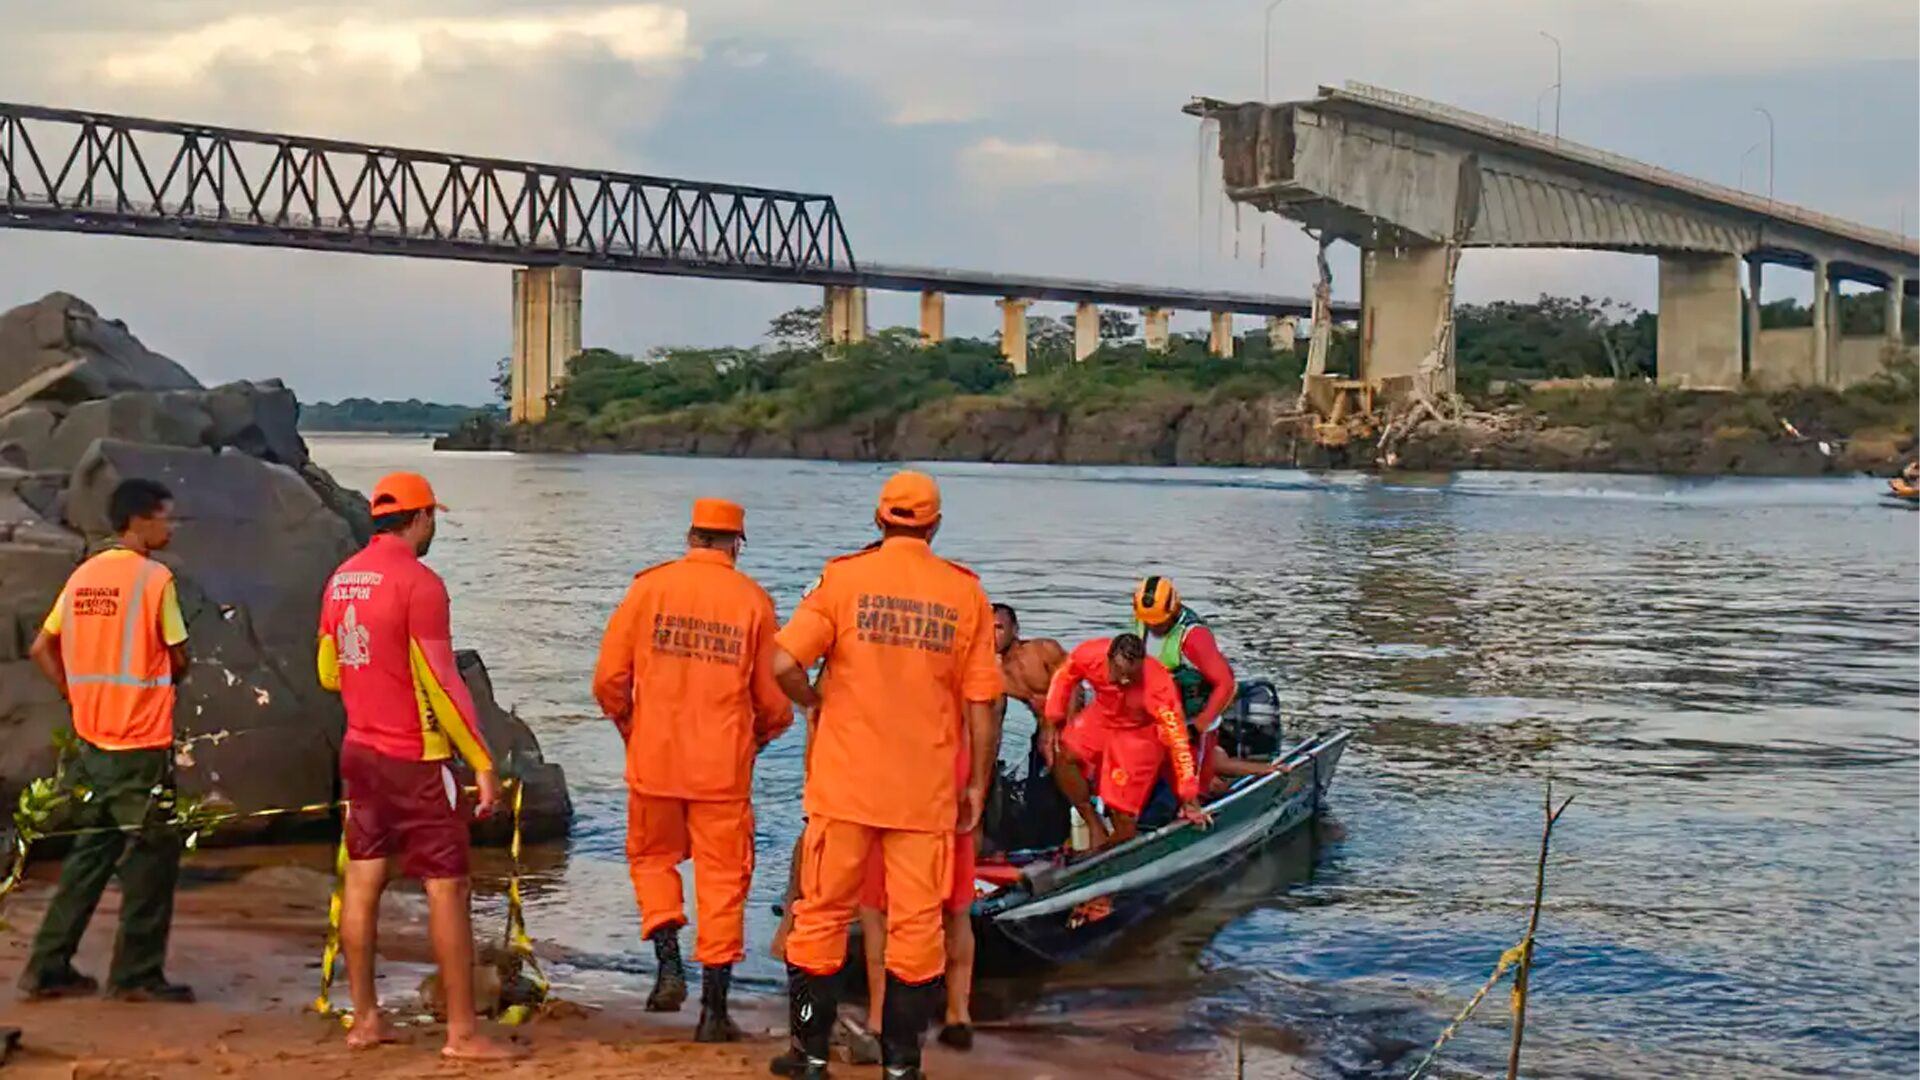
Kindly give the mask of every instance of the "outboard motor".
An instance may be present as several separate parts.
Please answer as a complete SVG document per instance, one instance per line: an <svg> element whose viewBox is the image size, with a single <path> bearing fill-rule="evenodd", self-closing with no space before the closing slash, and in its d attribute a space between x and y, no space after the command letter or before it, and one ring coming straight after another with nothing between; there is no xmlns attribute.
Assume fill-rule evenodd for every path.
<svg viewBox="0 0 1920 1080"><path fill-rule="evenodd" d="M1233 714L1221 729L1221 743L1233 757L1252 760L1266 760L1280 752L1284 741L1284 735L1278 690L1270 680L1249 680L1240 683Z"/></svg>

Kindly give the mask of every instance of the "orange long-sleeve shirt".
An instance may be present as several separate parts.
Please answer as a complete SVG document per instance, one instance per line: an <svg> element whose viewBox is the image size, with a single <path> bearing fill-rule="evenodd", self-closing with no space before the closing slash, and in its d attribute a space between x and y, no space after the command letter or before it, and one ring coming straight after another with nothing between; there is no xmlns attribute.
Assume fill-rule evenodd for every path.
<svg viewBox="0 0 1920 1080"><path fill-rule="evenodd" d="M935 555L925 540L895 536L871 549L832 560L779 636L778 644L804 668L823 658L827 667L819 682L820 718L810 746L804 805L808 814L885 829L951 833L957 813L954 761L966 736L965 705L996 701L1004 688L993 648L993 620L987 595L973 572Z"/></svg>
<svg viewBox="0 0 1920 1080"><path fill-rule="evenodd" d="M1150 727L1169 751L1176 792L1182 800L1196 799L1200 793L1197 763L1187 732L1179 691L1165 665L1150 657L1144 659L1140 678L1124 686L1114 683L1108 672L1109 638L1089 640L1076 647L1053 676L1046 700L1046 720L1057 726L1065 723L1074 692L1083 681L1093 689L1093 700L1073 718L1075 724L1102 724L1114 730L1138 730Z"/></svg>
<svg viewBox="0 0 1920 1080"><path fill-rule="evenodd" d="M593 694L607 716L630 719L625 780L632 791L648 796L697 800L729 800L750 798L753 761L758 750L792 724L792 706L772 677L771 652L779 625L772 600L762 587L735 568L725 552L697 548L682 558L637 574L606 628L593 682Z"/></svg>

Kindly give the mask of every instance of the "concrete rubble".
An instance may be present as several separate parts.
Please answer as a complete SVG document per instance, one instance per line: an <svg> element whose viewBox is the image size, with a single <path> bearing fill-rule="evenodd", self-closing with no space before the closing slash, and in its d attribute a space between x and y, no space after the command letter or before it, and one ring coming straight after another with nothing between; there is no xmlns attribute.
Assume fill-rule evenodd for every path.
<svg viewBox="0 0 1920 1080"><path fill-rule="evenodd" d="M192 666L180 689L175 719L179 786L186 793L218 797L242 811L329 801L337 796L336 760L345 721L337 697L319 687L312 657L322 589L333 568L366 541L370 527L365 496L342 487L311 460L297 429L298 401L277 379L205 388L179 364L144 347L129 331L74 296L58 293L0 315L0 404L14 403L0 418L0 799L10 806L23 785L54 770L53 733L69 723L64 703L26 658L33 636L74 565L110 540L105 501L114 485L129 475L158 479L175 493L178 522L174 544L159 557L174 570L190 635ZM477 654L462 653L459 662L504 773L525 780L528 839L564 836L572 811L560 766L545 762L532 731L493 699L489 677ZM316 825L316 819L271 818L222 827L219 836L266 839ZM504 839L505 821L486 826L482 839Z"/></svg>

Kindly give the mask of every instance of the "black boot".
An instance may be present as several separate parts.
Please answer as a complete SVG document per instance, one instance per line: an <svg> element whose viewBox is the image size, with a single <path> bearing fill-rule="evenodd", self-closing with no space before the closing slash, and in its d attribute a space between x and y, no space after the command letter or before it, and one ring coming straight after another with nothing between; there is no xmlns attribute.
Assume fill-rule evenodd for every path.
<svg viewBox="0 0 1920 1080"><path fill-rule="evenodd" d="M704 1043L735 1042L742 1038L741 1028L729 1017L728 1000L731 978L731 965L707 965L703 970L701 1014L696 1028L695 1041Z"/></svg>
<svg viewBox="0 0 1920 1080"><path fill-rule="evenodd" d="M936 1009L944 1007L945 987L944 978L937 977L925 983L909 984L889 971L882 1020L881 1040L884 1076L891 1080L921 1080L921 1049L924 1032Z"/></svg>
<svg viewBox="0 0 1920 1080"><path fill-rule="evenodd" d="M656 984L646 1003L646 1010L652 1012L677 1012L687 996L686 978L678 940L679 924L672 924L657 928L650 937L655 949L657 964Z"/></svg>
<svg viewBox="0 0 1920 1080"><path fill-rule="evenodd" d="M790 1012L790 1048L770 1061L770 1069L775 1075L801 1078L805 1080L828 1080L827 1064L831 1051L832 1033L837 1013L837 992L838 972L823 976L813 975L794 965L788 964Z"/></svg>

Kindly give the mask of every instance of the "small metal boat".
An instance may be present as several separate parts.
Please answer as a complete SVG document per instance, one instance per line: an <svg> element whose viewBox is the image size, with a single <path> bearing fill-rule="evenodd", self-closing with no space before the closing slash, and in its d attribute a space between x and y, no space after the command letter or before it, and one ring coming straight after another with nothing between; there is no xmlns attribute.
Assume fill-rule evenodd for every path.
<svg viewBox="0 0 1920 1080"><path fill-rule="evenodd" d="M1017 866L1017 879L976 900L971 912L977 941L977 970L982 974L1005 974L1088 959L1101 953L1131 930L1168 909L1189 893L1235 874L1253 855L1312 821L1319 812L1351 732L1344 729L1318 733L1275 756L1281 770L1242 780L1206 805L1215 817L1211 828L1202 829L1177 820L1091 857L1069 862L1053 852ZM1011 876L1014 866L981 864L983 879Z"/></svg>

